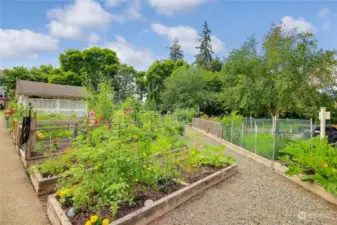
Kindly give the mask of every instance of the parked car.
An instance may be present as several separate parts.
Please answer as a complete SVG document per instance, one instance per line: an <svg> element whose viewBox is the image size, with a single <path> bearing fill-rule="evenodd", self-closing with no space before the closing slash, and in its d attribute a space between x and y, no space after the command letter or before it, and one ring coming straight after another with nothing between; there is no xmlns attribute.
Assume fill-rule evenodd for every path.
<svg viewBox="0 0 337 225"><path fill-rule="evenodd" d="M325 133L325 134L328 138L328 143L337 144L337 129L334 127L330 126L326 126ZM314 128L312 132L313 132L313 136L319 136L320 134L320 126L318 126Z"/></svg>

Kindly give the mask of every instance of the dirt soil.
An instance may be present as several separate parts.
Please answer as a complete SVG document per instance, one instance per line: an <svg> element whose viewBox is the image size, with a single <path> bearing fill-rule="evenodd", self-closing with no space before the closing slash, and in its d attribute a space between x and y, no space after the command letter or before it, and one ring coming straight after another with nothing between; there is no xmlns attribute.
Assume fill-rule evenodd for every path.
<svg viewBox="0 0 337 225"><path fill-rule="evenodd" d="M126 204L120 204L117 213L116 219L120 218L126 215L143 207L146 200L150 199L154 201L158 200L184 187L184 186L180 185L173 181L169 181L161 186L160 190L154 190L147 187L145 191L141 191L144 187L139 187L137 191L136 196L132 205ZM96 214L94 211L88 211L84 212L78 213L73 217L69 219L73 225L83 225L86 221L90 219L90 216ZM108 218L111 222L112 220L110 213L110 209L107 207L100 211L101 218ZM66 213L70 207L68 206L62 208Z"/></svg>

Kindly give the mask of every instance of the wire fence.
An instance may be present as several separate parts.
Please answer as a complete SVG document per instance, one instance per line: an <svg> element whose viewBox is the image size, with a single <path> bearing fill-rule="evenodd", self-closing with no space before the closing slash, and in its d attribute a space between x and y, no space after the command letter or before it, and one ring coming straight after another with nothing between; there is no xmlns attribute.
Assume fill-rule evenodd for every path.
<svg viewBox="0 0 337 225"><path fill-rule="evenodd" d="M296 139L307 139L312 137L312 131L313 129L312 120L284 119L264 119L246 118L243 122L227 124L226 125L208 120L194 118L192 121L192 126L210 133L219 138L221 138L234 144L242 147L261 156L271 160L277 160L282 153L279 151L284 148L287 143Z"/></svg>

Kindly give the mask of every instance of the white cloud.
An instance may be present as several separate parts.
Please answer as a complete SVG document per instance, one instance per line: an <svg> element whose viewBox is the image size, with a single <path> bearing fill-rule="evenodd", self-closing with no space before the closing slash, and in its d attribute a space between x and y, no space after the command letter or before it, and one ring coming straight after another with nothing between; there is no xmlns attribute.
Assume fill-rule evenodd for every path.
<svg viewBox="0 0 337 225"><path fill-rule="evenodd" d="M188 26L184 26L170 27L160 24L152 24L151 27L154 32L161 36L165 36L169 39L170 43L176 38L178 39L183 51L188 54L197 54L198 50L195 48L200 45L199 44L198 38L199 38L197 31L195 29ZM224 43L214 35L211 35L211 38L212 48L215 53L223 52L225 49Z"/></svg>
<svg viewBox="0 0 337 225"><path fill-rule="evenodd" d="M295 28L298 33L314 33L316 32L316 28L310 23L303 18L301 17L297 19L292 18L294 17L288 16L284 16L281 21L283 24L283 31L286 33L293 31Z"/></svg>
<svg viewBox="0 0 337 225"><path fill-rule="evenodd" d="M37 58L36 52L45 52L54 51L58 49L58 45L59 41L56 39L48 35L34 32L30 30L25 29L21 30L14 30L10 29L6 30L0 29L0 58L10 58L15 57L22 56L30 58Z"/></svg>
<svg viewBox="0 0 337 225"><path fill-rule="evenodd" d="M207 1L208 0L148 0L148 2L157 12L162 14L171 15L176 12L183 11L188 11L192 10L197 6Z"/></svg>
<svg viewBox="0 0 337 225"><path fill-rule="evenodd" d="M146 70L152 64L155 59L155 58L148 49L143 49L137 48L131 45L125 38L121 36L117 36L115 40L111 42L109 42L103 47L106 47L116 52L121 62L130 65L131 65L136 68L134 69L141 70Z"/></svg>
<svg viewBox="0 0 337 225"><path fill-rule="evenodd" d="M331 11L327 8L325 7L321 9L317 12L318 16L323 18L328 16L330 13Z"/></svg>
<svg viewBox="0 0 337 225"><path fill-rule="evenodd" d="M55 19L67 25L73 26L93 28L105 26L106 25L116 18L103 9L99 3L94 0L76 0L74 4L65 6L63 9L53 9L47 12L47 16L50 18Z"/></svg>
<svg viewBox="0 0 337 225"><path fill-rule="evenodd" d="M100 41L101 41L101 37L95 33L91 33L88 37L88 42L94 44L92 43L96 43Z"/></svg>
<svg viewBox="0 0 337 225"><path fill-rule="evenodd" d="M141 8L141 0L133 0L126 9L124 13L124 17L125 17L132 20L140 19L142 16L139 12Z"/></svg>
<svg viewBox="0 0 337 225"><path fill-rule="evenodd" d="M50 24L46 25L49 30L51 35L58 38L72 39L74 40L79 39L81 35L81 31L79 27L68 25L62 23L54 20L52 20Z"/></svg>
<svg viewBox="0 0 337 225"><path fill-rule="evenodd" d="M125 20L122 17L108 13L96 0L77 0L72 4L67 5L62 8L57 8L47 11L47 17L53 19L47 26L49 30L51 35L55 37L69 39L77 40L81 39L86 40L90 39L90 35L88 38L88 33L83 30L105 29L112 21L116 21L121 22Z"/></svg>

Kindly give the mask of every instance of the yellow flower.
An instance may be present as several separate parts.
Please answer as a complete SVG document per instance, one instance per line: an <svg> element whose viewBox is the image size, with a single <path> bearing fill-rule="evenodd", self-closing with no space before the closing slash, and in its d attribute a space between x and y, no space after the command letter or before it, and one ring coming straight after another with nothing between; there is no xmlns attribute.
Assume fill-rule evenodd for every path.
<svg viewBox="0 0 337 225"><path fill-rule="evenodd" d="M97 221L98 220L98 216L96 215L90 217L90 221L93 223Z"/></svg>
<svg viewBox="0 0 337 225"><path fill-rule="evenodd" d="M107 219L105 219L102 221L102 225L108 225L109 224L109 220Z"/></svg>
<svg viewBox="0 0 337 225"><path fill-rule="evenodd" d="M323 165L323 168L327 168L328 167L328 163L326 161Z"/></svg>
<svg viewBox="0 0 337 225"><path fill-rule="evenodd" d="M86 221L85 225L92 225L92 222L88 220L89 221Z"/></svg>
<svg viewBox="0 0 337 225"><path fill-rule="evenodd" d="M59 194L60 197L64 197L67 193L66 191L60 191Z"/></svg>

